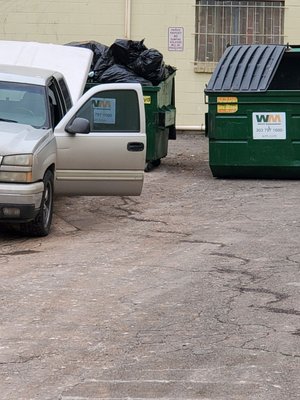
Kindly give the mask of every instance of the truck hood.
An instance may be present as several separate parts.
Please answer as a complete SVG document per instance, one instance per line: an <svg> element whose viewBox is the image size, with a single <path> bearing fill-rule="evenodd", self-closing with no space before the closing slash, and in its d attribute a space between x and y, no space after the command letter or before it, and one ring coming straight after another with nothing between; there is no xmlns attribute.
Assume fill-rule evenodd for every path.
<svg viewBox="0 0 300 400"><path fill-rule="evenodd" d="M6 155L19 154L27 154L34 153L44 142L48 142L53 137L53 132L49 129L37 129L32 127L32 126L8 122L0 122L0 155L2 156Z"/></svg>

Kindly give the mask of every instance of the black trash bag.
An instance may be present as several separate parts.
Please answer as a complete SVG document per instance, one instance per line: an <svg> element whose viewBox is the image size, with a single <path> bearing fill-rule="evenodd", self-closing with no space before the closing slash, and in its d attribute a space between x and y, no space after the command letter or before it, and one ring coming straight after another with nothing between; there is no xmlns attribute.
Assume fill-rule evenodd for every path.
<svg viewBox="0 0 300 400"><path fill-rule="evenodd" d="M87 48L93 51L93 58L91 68L91 70L94 70L95 66L97 63L99 59L108 57L109 53L109 47L98 42L94 41L84 41L80 42L72 42L65 45L71 46Z"/></svg>
<svg viewBox="0 0 300 400"><path fill-rule="evenodd" d="M170 76L175 73L177 69L174 67L169 65L165 65L164 79L162 80L165 80Z"/></svg>
<svg viewBox="0 0 300 400"><path fill-rule="evenodd" d="M135 41L123 39L117 39L110 47L112 54L116 63L130 67L131 64L138 58L141 53L148 48L144 45L144 39L140 41Z"/></svg>
<svg viewBox="0 0 300 400"><path fill-rule="evenodd" d="M131 70L125 66L117 64L114 64L105 71L101 76L99 82L102 83L113 83L115 82L132 83L134 82L139 83L143 86L152 86L151 82L136 74Z"/></svg>
<svg viewBox="0 0 300 400"><path fill-rule="evenodd" d="M134 63L131 64L131 68L139 75L152 82L153 85L157 85L165 79L165 65L163 60L163 56L158 50L154 49L147 49L141 53Z"/></svg>
<svg viewBox="0 0 300 400"><path fill-rule="evenodd" d="M96 81L100 82L101 80L102 74L110 67L115 64L115 61L112 55L111 51L109 47L107 47L103 52L96 62L92 69L94 73L93 79Z"/></svg>

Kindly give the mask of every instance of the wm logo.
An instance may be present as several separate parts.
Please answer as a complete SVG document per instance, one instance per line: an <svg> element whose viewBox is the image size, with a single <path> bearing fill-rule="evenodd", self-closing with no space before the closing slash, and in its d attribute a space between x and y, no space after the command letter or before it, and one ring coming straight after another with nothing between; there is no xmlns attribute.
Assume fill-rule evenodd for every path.
<svg viewBox="0 0 300 400"><path fill-rule="evenodd" d="M92 102L93 108L111 108L112 104L113 103L109 100L105 99L93 99Z"/></svg>
<svg viewBox="0 0 300 400"><path fill-rule="evenodd" d="M271 115L265 114L261 115L256 115L256 119L257 123L281 123L281 115L279 114L273 114Z"/></svg>

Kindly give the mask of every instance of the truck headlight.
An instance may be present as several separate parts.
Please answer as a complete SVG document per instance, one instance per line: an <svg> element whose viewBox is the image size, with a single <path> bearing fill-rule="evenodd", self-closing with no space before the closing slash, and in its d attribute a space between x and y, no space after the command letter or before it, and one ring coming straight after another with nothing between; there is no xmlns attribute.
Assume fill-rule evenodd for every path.
<svg viewBox="0 0 300 400"><path fill-rule="evenodd" d="M32 181L32 171L25 172L1 171L0 169L0 182L5 182L24 183L31 183Z"/></svg>
<svg viewBox="0 0 300 400"><path fill-rule="evenodd" d="M0 168L0 182L28 183L32 182L32 168L33 158L32 154L23 154L19 155L14 155L4 156Z"/></svg>
<svg viewBox="0 0 300 400"><path fill-rule="evenodd" d="M14 155L4 156L2 161L2 165L19 166L32 166L33 158L32 154L17 154L19 155Z"/></svg>

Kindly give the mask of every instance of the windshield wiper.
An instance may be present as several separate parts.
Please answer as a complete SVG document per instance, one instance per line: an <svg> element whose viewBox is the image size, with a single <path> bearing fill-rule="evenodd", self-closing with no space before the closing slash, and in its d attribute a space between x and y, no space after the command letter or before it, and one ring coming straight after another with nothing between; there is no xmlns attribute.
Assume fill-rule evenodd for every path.
<svg viewBox="0 0 300 400"><path fill-rule="evenodd" d="M0 121L9 122L17 123L19 121L9 119L1 118L0 117Z"/></svg>

